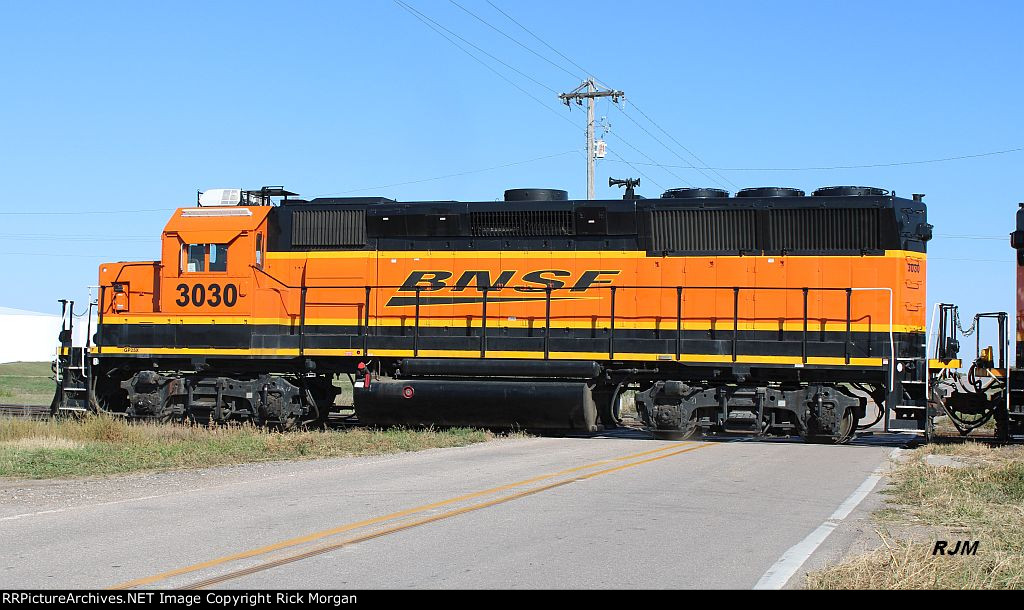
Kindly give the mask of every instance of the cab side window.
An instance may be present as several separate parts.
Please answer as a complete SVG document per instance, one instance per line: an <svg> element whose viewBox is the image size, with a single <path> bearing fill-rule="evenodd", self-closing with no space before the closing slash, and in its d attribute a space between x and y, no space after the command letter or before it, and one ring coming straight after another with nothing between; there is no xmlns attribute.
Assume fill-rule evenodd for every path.
<svg viewBox="0 0 1024 610"><path fill-rule="evenodd" d="M187 246L187 260L186 271L191 272L201 272L205 271L205 254L206 248L205 244L191 244Z"/></svg>
<svg viewBox="0 0 1024 610"><path fill-rule="evenodd" d="M209 271L214 272L227 272L227 244L209 244Z"/></svg>
<svg viewBox="0 0 1024 610"><path fill-rule="evenodd" d="M187 259L185 271L190 273L203 272L227 272L228 244L188 244L185 248Z"/></svg>
<svg viewBox="0 0 1024 610"><path fill-rule="evenodd" d="M255 255L256 265L261 268L263 264L263 235L258 232L256 240L256 250Z"/></svg>

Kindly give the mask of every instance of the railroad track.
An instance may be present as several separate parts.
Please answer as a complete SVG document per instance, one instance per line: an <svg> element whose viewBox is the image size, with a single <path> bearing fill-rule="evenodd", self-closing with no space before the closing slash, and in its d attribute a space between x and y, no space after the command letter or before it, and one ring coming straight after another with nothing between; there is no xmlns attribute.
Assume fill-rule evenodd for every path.
<svg viewBox="0 0 1024 610"><path fill-rule="evenodd" d="M4 417L43 418L49 416L49 406L43 405L4 404L0 402L0 417Z"/></svg>
<svg viewBox="0 0 1024 610"><path fill-rule="evenodd" d="M50 414L49 406L43 405L31 405L4 403L0 403L0 417L14 417L36 419L48 418ZM333 429L339 429L359 426L358 420L352 415L332 415L326 423L327 427Z"/></svg>

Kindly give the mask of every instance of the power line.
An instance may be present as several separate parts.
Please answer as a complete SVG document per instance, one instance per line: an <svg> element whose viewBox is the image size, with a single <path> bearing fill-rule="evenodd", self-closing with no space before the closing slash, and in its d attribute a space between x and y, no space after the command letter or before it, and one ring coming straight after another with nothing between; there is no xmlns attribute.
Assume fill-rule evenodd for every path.
<svg viewBox="0 0 1024 610"><path fill-rule="evenodd" d="M78 253L74 254L46 253L7 252L0 252L0 256L20 256L43 257L66 257L96 259L105 259L109 260L131 258L146 260L150 260L140 256L127 256L121 253L115 255L107 256L92 254L82 254Z"/></svg>
<svg viewBox="0 0 1024 610"><path fill-rule="evenodd" d="M621 158L617 162L624 162L631 166L636 165L650 165L664 168L669 167L684 169L693 169L697 171L708 170L714 172L724 180L736 188L740 187L718 171L823 171L843 169L862 169L936 163L984 157L1018 152L1023 151L1024 147L974 154L935 159L885 163L879 163L822 167L761 168L711 167L692 151L681 143L657 123L634 102L632 106L644 117L681 148L696 159L703 167L698 167L691 164L687 166L671 166L655 163L645 164L638 162L628 162ZM489 5L538 41L583 72L587 74L592 74L569 57L559 51L489 0L487 0ZM595 79L599 84L601 80Z"/></svg>
<svg viewBox="0 0 1024 610"><path fill-rule="evenodd" d="M542 55L506 33L463 6L454 0L449 0L449 2L470 15L493 30L555 67L569 74L570 76L577 77L577 75Z"/></svg>
<svg viewBox="0 0 1024 610"><path fill-rule="evenodd" d="M427 178L396 183L385 185L355 189L339 192L308 196L311 197L323 197L333 195L339 195L371 190L384 189L445 179L501 169L514 166L521 165L571 154L579 152L576 150L572 150L563 152L521 161L512 162L501 165L449 174Z"/></svg>
<svg viewBox="0 0 1024 610"><path fill-rule="evenodd" d="M667 166L682 169L701 169L731 171L819 171L849 169L859 169L902 166L938 163L979 158L1013 153L1024 151L1024 147L1010 149L935 159L853 165L848 165L813 167L777 167L773 168L767 167L704 167L700 168L681 166ZM655 162L647 165L660 165ZM642 162L633 162L643 166Z"/></svg>
<svg viewBox="0 0 1024 610"><path fill-rule="evenodd" d="M635 165L655 166L663 169L688 186L693 186L693 184L669 169L670 166L663 165L656 162L648 155L644 153L620 135L613 131L608 134L613 136L644 157L648 159L652 163L641 163L631 162L626 160L617 154L614 155L619 159L612 161L625 163L638 172L640 171ZM652 183L660 187L655 181L651 180Z"/></svg>
<svg viewBox="0 0 1024 610"><path fill-rule="evenodd" d="M994 236L983 236L963 235L941 234L935 234L934 238L956 239L979 240L1006 241L1008 237L1002 236L998 237Z"/></svg>
<svg viewBox="0 0 1024 610"><path fill-rule="evenodd" d="M510 69L539 86L557 94L556 90L538 81L529 75L521 71L500 59L454 32L421 12L400 0L394 0L396 4L408 11L413 12L415 16L420 17L427 20L437 27L442 29L449 34L453 36L499 63Z"/></svg>
<svg viewBox="0 0 1024 610"><path fill-rule="evenodd" d="M453 4L488 26L514 42L520 46L530 51L539 57L561 69L571 75L575 75L571 71L567 70L563 67L556 64L528 47L501 30L475 14L453 0L448 0ZM488 2L494 8L504 15L514 23L526 31L532 36L547 46L558 54L572 63L578 68L579 68L578 64L577 64L563 54L559 52L523 26L517 22L506 13L492 3ZM436 24L444 29L448 32L462 40L468 44L472 44L467 41L450 30L442 26L432 19L413 9L399 0L394 1L407 10L415 11L416 14L421 15L425 18ZM631 167L641 175L660 188L663 188L653 179L630 163L625 161L616 151L612 151L612 155L613 154L624 162ZM638 153L644 156L644 157L653 161L653 159L641 151L624 138L623 138L617 134L613 134L621 141ZM482 52L486 53L489 56L503 64L511 68L511 66L500 60L497 60L494 56L479 48L474 45L473 46ZM676 174L670 170L665 170L667 171L678 179L689 185L690 183L680 176ZM592 155L594 151L588 150L587 153L588 155ZM522 72L513 68L512 69L518 73L522 74ZM516 86L520 91L526 92L520 87ZM536 82L533 78L529 80L533 80ZM532 94L530 97L533 98ZM461 49L464 51L466 49ZM631 121L633 119L630 117ZM574 127L576 125L573 123Z"/></svg>
<svg viewBox="0 0 1024 610"><path fill-rule="evenodd" d="M491 71L524 94L561 119L566 121L575 128L580 127L559 112L531 94L510 79L476 56L443 33L440 29L448 30L439 24L435 27L432 23L437 23L428 17L400 0L392 0L397 4L415 17L428 27L440 35L457 48ZM555 92L553 89L541 84L541 86ZM508 65L503 62L498 61L503 64ZM511 68L517 72L519 71Z"/></svg>
<svg viewBox="0 0 1024 610"><path fill-rule="evenodd" d="M979 262L1011 263L1015 263L1015 261L1011 259L988 259L966 258L955 258L933 257L928 257L927 260L932 261L934 260L945 261Z"/></svg>
<svg viewBox="0 0 1024 610"><path fill-rule="evenodd" d="M57 237L61 238L74 237L80 237L78 236L70 236L66 234L56 233L0 233L0 238L16 238L23 237L27 238L44 237ZM111 237L111 239L122 239L145 238L145 236L139 235L120 235L116 237ZM104 237L94 237L98 239L107 239Z"/></svg>
<svg viewBox="0 0 1024 610"><path fill-rule="evenodd" d="M559 157L569 154L575 154L580 152L576 149L548 155L482 168L390 184L348 190L344 191L311 195L305 195L310 198L340 195L365 191L390 188L434 181L497 170ZM148 237L141 236L98 237L62 235L58 234L0 234L0 238L13 240L18 239L32 240L36 239L45 240L52 239L56 241L122 241L152 239ZM105 214L109 213L114 214L153 211L172 212L175 208L166 209L105 211L97 211L88 213ZM26 212L22 214L65 214L62 212ZM77 214L80 212L67 212L67 214ZM574 128L578 126L573 123Z"/></svg>
<svg viewBox="0 0 1024 610"><path fill-rule="evenodd" d="M648 180L653 184L660 189L665 188L656 181L641 170L623 159L614 149L609 149L609 152L617 157L625 163L631 167L643 177Z"/></svg>
<svg viewBox="0 0 1024 610"><path fill-rule="evenodd" d="M0 212L0 215L82 215L105 214L149 213L150 212L170 212L177 208L154 208L152 209L118 210L101 210L79 211L44 211L22 212Z"/></svg>
<svg viewBox="0 0 1024 610"><path fill-rule="evenodd" d="M438 28L442 29L462 41L516 72L523 75L522 72L473 44L457 34L401 0L394 0L395 3L418 19L452 44L499 76L520 91L552 112L556 113L574 127L579 128L575 123L542 102L534 96L464 48L442 32ZM617 134L612 134L639 154L653 162L655 160L644 153L628 141ZM643 176L647 177L650 182L660 187L657 182L642 172L631 163L625 162ZM666 170L678 179L689 185L690 183L670 170ZM531 78L532 81L546 88L551 89ZM620 155L614 153L617 158L622 159Z"/></svg>
<svg viewBox="0 0 1024 610"><path fill-rule="evenodd" d="M497 6L491 1L487 0L489 5L541 43L586 74L592 74L567 56L559 51ZM645 118L673 141L677 145L697 160L699 164L707 165L704 161L670 134L634 103L633 107ZM617 109L659 143L686 163L690 162L679 155L657 138L625 112L622 108L616 105ZM699 171L712 181L724 186L720 181L706 174L691 163L690 167ZM712 169L718 176L736 188L740 188L727 178ZM598 80L603 86L608 86ZM564 71L569 72L563 66Z"/></svg>
<svg viewBox="0 0 1024 610"><path fill-rule="evenodd" d="M633 103L632 106L653 125L673 141L677 145L693 157L702 165L708 165L703 160L677 140L643 111L640 107ZM709 168L717 175L734 187L738 188L740 187L726 177L713 168ZM619 110L628 117L628 115L625 110L620 108ZM682 158L677 153L677 157ZM689 162L684 159L684 161ZM710 177L705 174L705 176Z"/></svg>
<svg viewBox="0 0 1024 610"><path fill-rule="evenodd" d="M614 106L627 118L643 131L650 137L660 144L667 150L684 162L689 163L686 159L671 149L670 147L644 127L631 116L616 105ZM708 179L722 186L727 186L719 180L702 171L692 164L689 164L690 167L698 171ZM737 185L733 184L734 188Z"/></svg>
<svg viewBox="0 0 1024 610"><path fill-rule="evenodd" d="M582 74L592 74L592 72L585 69L568 57L553 47L520 23L489 0L487 0L488 4L504 16L513 23L522 29L544 45L580 70Z"/></svg>
<svg viewBox="0 0 1024 610"><path fill-rule="evenodd" d="M0 239L7 241L50 241L73 242L137 242L150 241L154 240L154 236L146 237L138 237L120 236L112 237L81 235L48 235L44 234L30 235L6 234L0 234Z"/></svg>

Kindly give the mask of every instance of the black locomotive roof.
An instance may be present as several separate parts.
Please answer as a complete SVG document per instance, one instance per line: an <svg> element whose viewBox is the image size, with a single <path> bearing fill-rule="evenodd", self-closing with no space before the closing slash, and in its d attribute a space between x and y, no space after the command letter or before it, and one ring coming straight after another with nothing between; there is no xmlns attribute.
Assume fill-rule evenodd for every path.
<svg viewBox="0 0 1024 610"><path fill-rule="evenodd" d="M800 190L768 187L742 190L742 196L709 196L701 189L667 191L661 198L590 200L529 199L510 201L398 201L381 197L290 199L273 210L272 250L307 250L345 248L392 250L559 250L592 249L640 250L663 254L833 253L864 254L901 249L923 251L931 233L924 202L901 198L887 191L865 187L831 187L816 190L812 195L791 196ZM673 195L692 193L705 196L679 197Z"/></svg>
<svg viewBox="0 0 1024 610"><path fill-rule="evenodd" d="M364 207L371 213L375 209L392 213L417 213L425 209L448 209L455 213L462 211L524 209L548 210L553 209L573 209L579 207L602 207L616 209L667 209L683 207L692 208L760 208L791 207L819 208L840 207L890 207L904 203L923 207L924 203L898 197L893 194L846 195L778 196L678 197L669 196L670 192L658 199L639 198L632 200L615 199L601 200L570 199L559 201L546 200L492 201L467 201L443 200L402 201L381 197L290 199L281 204L293 208L305 208L327 206L347 206Z"/></svg>

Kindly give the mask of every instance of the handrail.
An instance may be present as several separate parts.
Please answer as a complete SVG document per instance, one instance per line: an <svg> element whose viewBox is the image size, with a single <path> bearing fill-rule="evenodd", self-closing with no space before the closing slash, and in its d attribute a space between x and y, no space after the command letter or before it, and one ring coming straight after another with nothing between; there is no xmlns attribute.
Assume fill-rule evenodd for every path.
<svg viewBox="0 0 1024 610"><path fill-rule="evenodd" d="M739 298L740 288L734 286L733 293L733 324L732 343L731 347L732 351L732 361L737 362L738 323L739 319L738 315L739 303Z"/></svg>
<svg viewBox="0 0 1024 610"><path fill-rule="evenodd" d="M414 335L414 348L413 346L414 357L418 355L419 332L420 314L420 303L421 289L418 285L416 288L415 318Z"/></svg>
<svg viewBox="0 0 1024 610"><path fill-rule="evenodd" d="M551 322L551 305L552 287L549 285L545 287L545 322L544 345L544 356L545 360L549 359L550 352L549 345Z"/></svg>
<svg viewBox="0 0 1024 610"><path fill-rule="evenodd" d="M677 295L676 300L676 329L677 333L676 338L676 355L677 359L681 358L682 352L682 339L683 335L682 320L683 286L677 286L676 291Z"/></svg>
<svg viewBox="0 0 1024 610"><path fill-rule="evenodd" d="M370 316L369 314L372 286L364 286L365 291L364 312L364 325L362 330L363 338L363 346L362 353L365 357L368 353L368 347L369 323Z"/></svg>
<svg viewBox="0 0 1024 610"><path fill-rule="evenodd" d="M482 306L481 329L481 339L480 356L485 358L487 343L487 315L488 293L488 287L482 287Z"/></svg>
<svg viewBox="0 0 1024 610"><path fill-rule="evenodd" d="M896 352L893 326L894 322L893 291L892 287L821 287L799 286L681 286L644 285L600 285L587 287L587 290L609 290L611 294L608 345L609 358L615 358L616 298L619 290L675 290L677 295L676 328L676 346L677 358L682 356L683 333L682 298L684 290L731 290L733 294L733 323L731 343L732 361L738 361L739 323L739 296L742 291L802 291L802 323L801 356L803 363L808 361L809 293L814 292L846 292L846 338L844 342L844 360L849 364L852 339L852 293L856 291L883 291L888 293L889 301L888 332L890 352L889 365L890 388L894 387ZM368 347L367 338L370 330L369 311L372 291L376 289L390 289L415 293L414 354L418 354L421 298L423 291L434 291L418 284L410 288L404 284L386 285L307 285L293 286L257 267L252 267L287 289L301 289L300 306L300 355L303 351L306 298L309 290L361 290L365 292L362 333L364 355ZM475 289L482 294L480 353L483 358L487 351L487 308L490 291L507 290L522 292L545 292L544 358L550 358L551 301L553 291L573 291L572 287L554 287L549 283L544 286L475 285ZM328 306L342 304L322 304Z"/></svg>
<svg viewBox="0 0 1024 610"><path fill-rule="evenodd" d="M808 318L809 312L808 300L809 290L807 287L802 288L803 300L803 323L802 346L802 357L803 363L806 363L808 358L807 349Z"/></svg>
<svg viewBox="0 0 1024 610"><path fill-rule="evenodd" d="M853 287L842 287L828 286L824 287L802 286L713 285L685 285L686 290L696 289L701 290L732 290L736 288L743 290L791 291L804 290L826 292L843 292L849 290L891 290L891 288ZM517 286L506 284L494 284L486 286L477 284L467 286L466 289L487 290L504 290L541 293L550 290L572 291L574 287L568 286L556 288L548 284L544 286L530 285ZM258 271L286 288L293 289L299 289L306 287L312 289L365 289L367 284L353 285L303 285L293 286L257 267L252 267ZM674 285L629 285L614 284L610 285L591 285L586 290L635 289L656 289L661 290L678 288ZM397 289L406 288L406 284L376 284L369 287L376 289ZM415 287L411 287L402 292L415 293ZM425 291L432 292L422 285L418 287Z"/></svg>
<svg viewBox="0 0 1024 610"><path fill-rule="evenodd" d="M617 286L611 286L610 320L609 343L609 359L614 358L614 344L615 324L616 302Z"/></svg>
<svg viewBox="0 0 1024 610"><path fill-rule="evenodd" d="M304 353L304 329L305 325L306 309L307 287L303 286L301 289L300 310L299 342L299 354L301 357Z"/></svg>
<svg viewBox="0 0 1024 610"><path fill-rule="evenodd" d="M846 364L850 364L850 345L852 341L852 325L851 321L852 317L852 288L848 288L846 292L846 327L846 338L844 344L844 355ZM892 324L892 320L890 320L890 327Z"/></svg>
<svg viewBox="0 0 1024 610"><path fill-rule="evenodd" d="M889 362L890 374L890 392L895 385L895 375L896 357L893 324L893 301L894 295L891 287L851 287L850 291L883 291L888 292L889 298L889 310L888 331L890 347L890 358Z"/></svg>

